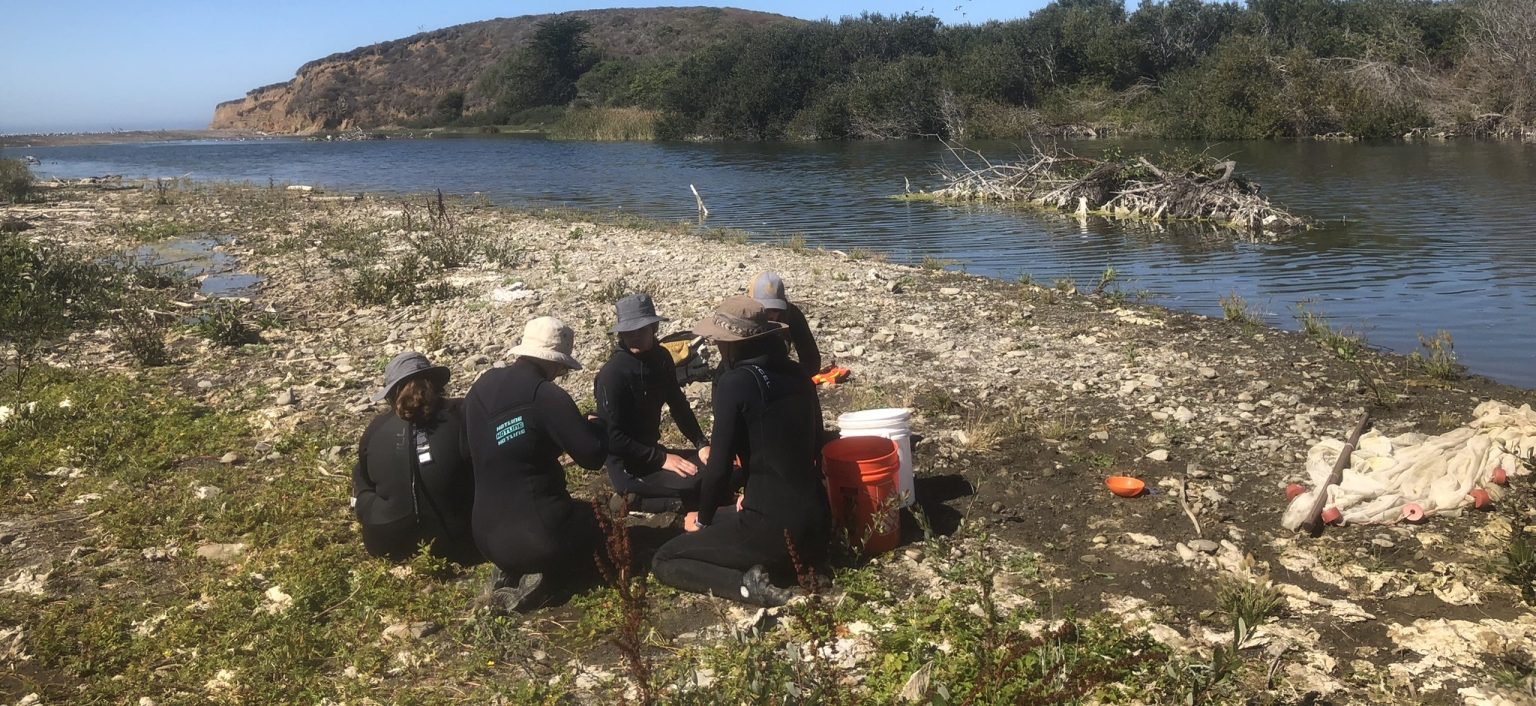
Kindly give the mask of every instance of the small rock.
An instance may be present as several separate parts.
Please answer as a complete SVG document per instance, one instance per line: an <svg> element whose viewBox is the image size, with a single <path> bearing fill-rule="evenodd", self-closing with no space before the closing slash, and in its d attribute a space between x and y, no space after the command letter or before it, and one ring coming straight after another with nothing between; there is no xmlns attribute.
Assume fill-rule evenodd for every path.
<svg viewBox="0 0 1536 706"><path fill-rule="evenodd" d="M1206 379L1214 379L1218 377L1218 373L1215 369L1208 367L1200 367L1198 371L1201 376Z"/></svg>
<svg viewBox="0 0 1536 706"><path fill-rule="evenodd" d="M960 294L961 290L955 287L944 287L939 290L940 295L951 296Z"/></svg>
<svg viewBox="0 0 1536 706"><path fill-rule="evenodd" d="M201 390L207 390L213 388L213 382L208 380L201 380L197 382L197 387Z"/></svg>
<svg viewBox="0 0 1536 706"><path fill-rule="evenodd" d="M919 549L915 547L905 549L904 554L906 558L919 563L923 558L923 552Z"/></svg>
<svg viewBox="0 0 1536 706"><path fill-rule="evenodd" d="M1004 508L1003 503L999 502L993 502L990 507L991 511L994 513L1000 513Z"/></svg>
<svg viewBox="0 0 1536 706"><path fill-rule="evenodd" d="M1158 449L1146 454L1145 458L1155 461L1161 462L1166 461L1169 457L1169 451L1166 449Z"/></svg>
<svg viewBox="0 0 1536 706"><path fill-rule="evenodd" d="M207 500L222 494L222 489L216 486L207 485L209 486L200 486L195 489L194 494L197 499L202 500Z"/></svg>
<svg viewBox="0 0 1536 706"><path fill-rule="evenodd" d="M196 556L217 563L231 564L247 551L247 545L243 543L214 543L200 545L196 550Z"/></svg>
<svg viewBox="0 0 1536 706"><path fill-rule="evenodd" d="M1168 437L1166 433L1159 431L1153 433L1146 437L1146 443L1156 446L1166 444L1168 441Z"/></svg>
<svg viewBox="0 0 1536 706"><path fill-rule="evenodd" d="M1179 543L1174 547L1181 560L1187 563L1191 561L1197 556L1196 552L1183 543Z"/></svg>
<svg viewBox="0 0 1536 706"><path fill-rule="evenodd" d="M236 452L228 452L219 459L219 462L226 465L239 463L241 461L241 457Z"/></svg>
<svg viewBox="0 0 1536 706"><path fill-rule="evenodd" d="M1187 543L1190 549L1207 554L1213 554L1219 549L1219 545L1215 542L1207 539L1195 539Z"/></svg>
<svg viewBox="0 0 1536 706"><path fill-rule="evenodd" d="M293 405L296 400L295 395L291 389L285 388L276 395L275 403L282 406L286 406Z"/></svg>
<svg viewBox="0 0 1536 706"><path fill-rule="evenodd" d="M1126 538L1132 542L1139 545L1151 548L1158 548L1164 546L1160 539L1149 535L1137 533L1127 533Z"/></svg>
<svg viewBox="0 0 1536 706"><path fill-rule="evenodd" d="M1193 420L1196 416L1193 412L1185 407L1179 406L1172 416L1175 421L1179 423L1188 423Z"/></svg>
<svg viewBox="0 0 1536 706"><path fill-rule="evenodd" d="M1092 543L1098 545L1103 545L1108 543L1108 539L1106 536L1101 534L1102 535L1097 535L1092 538Z"/></svg>
<svg viewBox="0 0 1536 706"><path fill-rule="evenodd" d="M1090 433L1087 437L1091 440L1104 442L1109 440L1109 432L1101 430Z"/></svg>
<svg viewBox="0 0 1536 706"><path fill-rule="evenodd" d="M1375 546L1382 548L1391 548L1395 546L1395 543L1385 538L1378 537L1372 539L1371 543Z"/></svg>

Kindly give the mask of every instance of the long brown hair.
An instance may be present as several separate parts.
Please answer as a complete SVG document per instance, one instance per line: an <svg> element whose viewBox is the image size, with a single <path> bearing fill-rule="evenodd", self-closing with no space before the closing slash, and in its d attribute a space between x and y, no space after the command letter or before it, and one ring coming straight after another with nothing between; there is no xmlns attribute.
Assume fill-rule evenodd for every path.
<svg viewBox="0 0 1536 706"><path fill-rule="evenodd" d="M443 405L443 387L428 376L410 378L400 385L394 393L391 404L396 415L406 421L423 426L429 425Z"/></svg>

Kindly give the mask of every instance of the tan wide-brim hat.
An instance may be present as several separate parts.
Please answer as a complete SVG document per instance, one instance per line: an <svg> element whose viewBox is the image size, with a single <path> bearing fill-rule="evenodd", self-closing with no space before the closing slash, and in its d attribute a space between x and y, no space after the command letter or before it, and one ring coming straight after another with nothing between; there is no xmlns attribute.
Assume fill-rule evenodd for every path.
<svg viewBox="0 0 1536 706"><path fill-rule="evenodd" d="M584 366L571 355L574 347L574 331L562 321L553 317L539 317L528 321L524 328L521 342L509 352L516 357L531 357L564 365L573 370L580 370Z"/></svg>
<svg viewBox="0 0 1536 706"><path fill-rule="evenodd" d="M749 296L738 295L725 299L711 315L698 322L693 328L693 333L718 342L740 342L778 334L787 328L787 324L768 320L766 310L760 302Z"/></svg>

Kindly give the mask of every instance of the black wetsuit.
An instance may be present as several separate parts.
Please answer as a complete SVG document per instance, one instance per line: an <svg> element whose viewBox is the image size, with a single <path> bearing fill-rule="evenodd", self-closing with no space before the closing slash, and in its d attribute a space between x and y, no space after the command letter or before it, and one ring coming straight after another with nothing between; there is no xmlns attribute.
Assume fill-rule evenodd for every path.
<svg viewBox="0 0 1536 706"><path fill-rule="evenodd" d="M577 573L594 568L594 552L599 545L600 533L592 505L572 499L559 458L563 451L584 468L597 470L607 455L602 427L586 421L564 389L544 379L535 364L521 359L507 367L488 371L475 383L465 399L465 415L476 480L473 526L474 539L485 557L511 576L533 573Z"/></svg>
<svg viewBox="0 0 1536 706"><path fill-rule="evenodd" d="M789 542L808 566L822 560L829 537L829 509L818 461L822 413L813 383L796 364L780 354L744 360L718 377L714 392L714 423L710 463L702 471L700 521L704 529L674 538L658 549L653 561L653 573L663 583L687 590L738 599L743 572L760 563L772 571L789 568ZM742 510L716 508L730 503L732 459L738 454L746 460L747 476Z"/></svg>
<svg viewBox="0 0 1536 706"><path fill-rule="evenodd" d="M430 427L417 427L389 411L376 417L363 433L353 471L354 512L361 524L364 543L370 554L399 561L410 557L422 542L431 542L431 553L463 564L478 562L479 558L470 533L471 506L476 491L460 401L449 399Z"/></svg>
<svg viewBox="0 0 1536 706"><path fill-rule="evenodd" d="M786 333L801 367L810 375L814 376L821 371L821 358L816 342L804 313L794 303L790 303L779 319L788 326Z"/></svg>
<svg viewBox="0 0 1536 706"><path fill-rule="evenodd" d="M689 454L684 451L671 451L660 443L662 406L666 404L681 433L698 449L707 444L696 417L677 381L674 364L667 350L658 345L638 356L620 346L597 374L594 386L597 413L607 425L609 454L604 467L617 493L631 493L648 498L682 498L691 506L696 503L700 475L685 476L663 469L667 453Z"/></svg>

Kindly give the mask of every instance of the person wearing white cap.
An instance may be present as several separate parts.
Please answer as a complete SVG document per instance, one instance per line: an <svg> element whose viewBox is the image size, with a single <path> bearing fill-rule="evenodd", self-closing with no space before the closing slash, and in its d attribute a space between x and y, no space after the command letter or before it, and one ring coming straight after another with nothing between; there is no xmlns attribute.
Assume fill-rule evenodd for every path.
<svg viewBox="0 0 1536 706"><path fill-rule="evenodd" d="M821 371L821 359L817 345L806 318L800 308L788 301L786 288L781 277L773 271L765 271L755 275L749 286L749 295L764 306L769 320L785 324L787 336L801 367L812 377Z"/></svg>
<svg viewBox="0 0 1536 706"><path fill-rule="evenodd" d="M592 471L600 468L608 455L604 428L582 416L570 396L553 381L581 365L573 356L574 332L554 317L539 317L526 323L521 343L510 351L516 358L509 367L489 370L474 384L464 402L470 449L474 460L476 493L472 521L474 540L486 558L495 564L500 574L493 582L492 605L500 611L521 611L537 607L560 581L597 573L593 555L602 538L593 505L572 499L559 457L566 453L579 465Z"/></svg>

